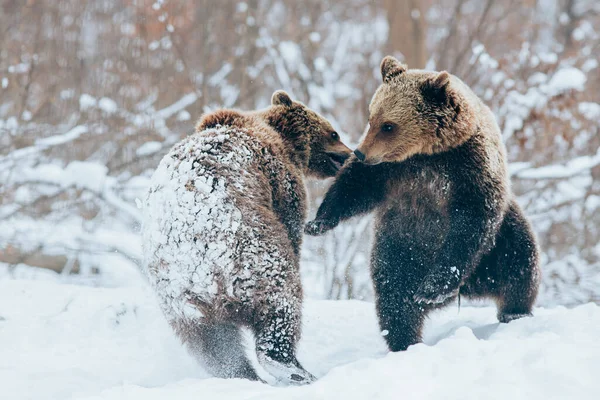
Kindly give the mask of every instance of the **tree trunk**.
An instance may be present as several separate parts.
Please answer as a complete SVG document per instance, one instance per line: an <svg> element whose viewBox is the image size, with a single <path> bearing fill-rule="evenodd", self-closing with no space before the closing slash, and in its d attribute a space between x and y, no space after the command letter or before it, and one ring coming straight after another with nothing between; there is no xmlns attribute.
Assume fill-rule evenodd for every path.
<svg viewBox="0 0 600 400"><path fill-rule="evenodd" d="M394 54L401 53L403 56L403 61L408 64L409 68L424 68L427 62L426 39L426 22L424 16L426 8L422 1L416 0L384 0L383 5L387 18L389 28L386 49L387 54Z"/></svg>

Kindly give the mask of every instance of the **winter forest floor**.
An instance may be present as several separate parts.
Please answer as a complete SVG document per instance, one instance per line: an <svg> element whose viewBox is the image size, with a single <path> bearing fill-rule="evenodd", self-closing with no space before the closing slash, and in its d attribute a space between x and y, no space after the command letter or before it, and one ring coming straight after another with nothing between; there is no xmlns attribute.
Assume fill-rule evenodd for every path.
<svg viewBox="0 0 600 400"><path fill-rule="evenodd" d="M535 309L535 317L499 325L493 307L451 307L431 317L425 331L425 343L413 346L403 353L388 353L378 329L373 304L359 301L306 301L303 337L299 350L299 360L320 379L310 386L281 388L248 381L209 378L186 353L165 322L151 293L143 287L115 288L95 288L52 281L0 280L0 386L3 399L145 399L407 399L595 399L600 391L600 380L596 377L600 366L600 307L591 303L574 308Z"/></svg>

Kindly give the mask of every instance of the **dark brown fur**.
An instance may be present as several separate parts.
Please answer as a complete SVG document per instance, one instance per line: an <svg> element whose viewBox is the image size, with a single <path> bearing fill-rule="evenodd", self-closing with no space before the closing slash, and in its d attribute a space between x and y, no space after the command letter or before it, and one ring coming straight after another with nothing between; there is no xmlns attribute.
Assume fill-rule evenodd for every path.
<svg viewBox="0 0 600 400"><path fill-rule="evenodd" d="M498 318L502 323L530 314L537 294L540 276L536 241L529 225L510 191L504 153L499 130L491 112L461 81L445 72L440 73L408 70L394 59L387 56L382 63L383 83L371 102L369 128L363 141L355 152L360 161L355 157L348 162L339 174L320 207L315 220L306 226L307 234L321 234L346 219L372 210L376 212L375 241L371 257L371 268L381 329L388 331L386 339L391 350L398 351L420 341L424 318L430 311L450 303L459 293L476 298L494 298L498 307Z"/></svg>

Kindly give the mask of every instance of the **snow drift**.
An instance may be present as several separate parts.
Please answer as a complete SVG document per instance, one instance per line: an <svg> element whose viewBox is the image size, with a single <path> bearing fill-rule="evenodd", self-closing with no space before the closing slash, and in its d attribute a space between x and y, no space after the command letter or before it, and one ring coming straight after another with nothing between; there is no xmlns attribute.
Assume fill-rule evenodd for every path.
<svg viewBox="0 0 600 400"><path fill-rule="evenodd" d="M315 384L301 387L278 387L242 380L225 380L208 377L185 351L165 321L151 292L145 288L98 288L70 285L54 281L0 280L0 385L3 399L145 399L397 399L594 399L600 389L600 381L596 376L600 366L600 345L597 340L600 324L600 306L588 304L573 308L535 309L535 316L499 325L493 307L451 307L432 316L425 330L425 343L416 345L401 353L389 353L379 332L373 304L356 301L307 301L305 307L304 333L299 348L299 358L305 367L320 378Z"/></svg>

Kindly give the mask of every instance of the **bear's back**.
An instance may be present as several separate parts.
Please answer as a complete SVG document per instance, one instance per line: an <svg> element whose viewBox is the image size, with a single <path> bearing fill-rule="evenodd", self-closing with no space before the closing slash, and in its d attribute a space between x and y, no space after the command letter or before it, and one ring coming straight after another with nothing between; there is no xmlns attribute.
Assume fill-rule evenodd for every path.
<svg viewBox="0 0 600 400"><path fill-rule="evenodd" d="M185 317L199 317L197 307L190 307L186 300L191 292L207 301L222 289L215 276L235 276L236 244L253 235L245 220L248 215L256 214L251 205L269 203L271 194L268 179L262 171L269 168L277 161L259 139L243 129L232 127L217 127L195 133L176 145L162 160L154 174L144 207L143 239L144 249L144 272L163 295L163 308L168 316L183 310L190 314Z"/></svg>

